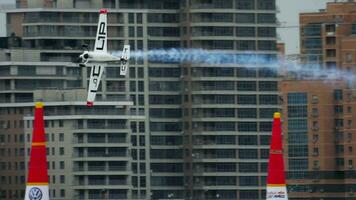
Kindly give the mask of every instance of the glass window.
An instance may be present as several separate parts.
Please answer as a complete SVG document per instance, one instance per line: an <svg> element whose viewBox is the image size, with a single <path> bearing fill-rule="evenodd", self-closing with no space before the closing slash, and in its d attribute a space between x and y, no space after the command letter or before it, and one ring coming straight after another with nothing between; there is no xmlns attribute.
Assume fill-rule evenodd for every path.
<svg viewBox="0 0 356 200"><path fill-rule="evenodd" d="M257 149L240 149L238 150L239 158L242 159L257 159L258 157L258 153Z"/></svg>
<svg viewBox="0 0 356 200"><path fill-rule="evenodd" d="M276 50L276 41L274 40L261 40L263 41L258 41L258 50Z"/></svg>
<svg viewBox="0 0 356 200"><path fill-rule="evenodd" d="M308 159L297 159L291 158L289 159L288 160L289 170L304 170L308 169Z"/></svg>
<svg viewBox="0 0 356 200"><path fill-rule="evenodd" d="M255 122L238 122L238 131L253 132L257 131L257 123Z"/></svg>
<svg viewBox="0 0 356 200"><path fill-rule="evenodd" d="M311 49L320 49L322 46L322 40L319 38L308 38L306 39L305 39L302 41L304 48Z"/></svg>
<svg viewBox="0 0 356 200"><path fill-rule="evenodd" d="M249 10L253 10L255 7L255 1L253 0L236 0L236 8L238 9Z"/></svg>
<svg viewBox="0 0 356 200"><path fill-rule="evenodd" d="M257 101L256 95L237 95L237 103L240 104L246 104L244 105L248 104L255 105Z"/></svg>
<svg viewBox="0 0 356 200"><path fill-rule="evenodd" d="M277 91L278 89L278 85L276 81L260 81L259 84L259 90L262 91Z"/></svg>
<svg viewBox="0 0 356 200"><path fill-rule="evenodd" d="M133 24L134 22L134 13L129 13L128 16L129 20L128 20L130 24Z"/></svg>
<svg viewBox="0 0 356 200"><path fill-rule="evenodd" d="M289 145L288 148L288 156L291 157L307 157L308 155L308 145Z"/></svg>
<svg viewBox="0 0 356 200"><path fill-rule="evenodd" d="M307 106L288 106L288 117L307 117Z"/></svg>
<svg viewBox="0 0 356 200"><path fill-rule="evenodd" d="M260 94L259 99L260 104L265 105L278 105L278 96L276 95L261 95Z"/></svg>
<svg viewBox="0 0 356 200"><path fill-rule="evenodd" d="M334 91L334 100L342 100L343 98L343 91L339 89L335 90Z"/></svg>
<svg viewBox="0 0 356 200"><path fill-rule="evenodd" d="M239 185L242 186L258 186L258 176L240 176L239 179Z"/></svg>
<svg viewBox="0 0 356 200"><path fill-rule="evenodd" d="M236 46L237 50L255 50L256 48L256 42L253 40L240 40L236 41Z"/></svg>
<svg viewBox="0 0 356 200"><path fill-rule="evenodd" d="M276 37L276 28L274 27L258 27L258 37Z"/></svg>
<svg viewBox="0 0 356 200"><path fill-rule="evenodd" d="M239 172L258 172L258 163L239 163Z"/></svg>
<svg viewBox="0 0 356 200"><path fill-rule="evenodd" d="M254 200L259 199L259 194L258 190L240 190L239 193L239 197L242 199L249 199Z"/></svg>
<svg viewBox="0 0 356 200"><path fill-rule="evenodd" d="M255 14L253 13L237 13L236 16L236 22L239 23L255 23Z"/></svg>
<svg viewBox="0 0 356 200"><path fill-rule="evenodd" d="M258 0L257 3L257 9L262 10L274 10L276 9L275 0Z"/></svg>
<svg viewBox="0 0 356 200"><path fill-rule="evenodd" d="M259 125L259 130L261 131L265 131L269 132L272 131L272 122L260 122Z"/></svg>
<svg viewBox="0 0 356 200"><path fill-rule="evenodd" d="M303 131L307 130L307 119L288 119L288 130L291 131Z"/></svg>
<svg viewBox="0 0 356 200"><path fill-rule="evenodd" d="M287 97L288 99L288 103L289 105L294 104L294 105L307 104L307 93L288 93Z"/></svg>
<svg viewBox="0 0 356 200"><path fill-rule="evenodd" d="M237 84L237 90L242 91L256 91L256 82L254 81L238 81Z"/></svg>
<svg viewBox="0 0 356 200"><path fill-rule="evenodd" d="M276 18L275 14L273 14L261 13L257 15L257 22L260 23L264 23L262 24L268 23L272 23L272 24L276 23Z"/></svg>
<svg viewBox="0 0 356 200"><path fill-rule="evenodd" d="M303 35L306 36L320 36L321 34L321 24L309 24L305 26L302 29Z"/></svg>
<svg viewBox="0 0 356 200"><path fill-rule="evenodd" d="M238 142L239 140L238 144L241 145L257 145L257 136L255 135L241 135L243 136L238 136Z"/></svg>
<svg viewBox="0 0 356 200"><path fill-rule="evenodd" d="M236 36L241 37L255 37L256 33L255 35L255 27L236 27Z"/></svg>
<svg viewBox="0 0 356 200"><path fill-rule="evenodd" d="M241 118L257 118L257 109L255 108L239 108L238 111L238 117Z"/></svg>

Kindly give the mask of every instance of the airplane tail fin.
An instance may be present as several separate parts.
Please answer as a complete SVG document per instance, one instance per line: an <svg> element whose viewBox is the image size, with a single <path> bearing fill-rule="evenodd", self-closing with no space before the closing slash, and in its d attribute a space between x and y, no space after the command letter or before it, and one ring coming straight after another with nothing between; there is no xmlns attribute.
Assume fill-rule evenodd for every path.
<svg viewBox="0 0 356 200"><path fill-rule="evenodd" d="M46 150L46 144L44 124L43 109L43 102L36 102L35 107L35 113L34 118L32 139L31 150L28 171L28 177L26 187L25 200L35 200L33 199L49 200L48 177L47 167Z"/></svg>
<svg viewBox="0 0 356 200"><path fill-rule="evenodd" d="M281 126L280 113L276 112L274 115L274 119L273 123L271 140L270 147L270 151L268 169L267 183L266 200L286 200L288 199L285 179L285 175L283 155Z"/></svg>
<svg viewBox="0 0 356 200"><path fill-rule="evenodd" d="M120 75L125 76L127 73L128 64L130 57L130 45L124 45L123 51L121 56L120 58L121 62L120 67Z"/></svg>

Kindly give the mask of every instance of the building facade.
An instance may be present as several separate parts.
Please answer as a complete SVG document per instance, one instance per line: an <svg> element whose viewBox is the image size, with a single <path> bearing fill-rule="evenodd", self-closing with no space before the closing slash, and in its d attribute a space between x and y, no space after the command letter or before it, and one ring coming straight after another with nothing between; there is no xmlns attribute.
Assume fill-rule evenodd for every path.
<svg viewBox="0 0 356 200"><path fill-rule="evenodd" d="M329 80L321 78L317 80L308 80L308 76L303 80L298 80L287 74L285 80L281 81L280 88L283 101L282 107L284 119L283 127L288 174L287 179L289 195L290 199L355 199L355 177L353 149L355 148L355 143L353 138L355 131L353 111L356 104L355 85L351 78L347 80L347 75L344 80L340 79ZM327 3L326 9L313 13L300 13L300 24L301 54L295 57L297 62L304 67L319 67L323 70L333 70L347 74L352 78L355 74L355 54L354 23L355 17L356 3L352 1L340 2Z"/></svg>
<svg viewBox="0 0 356 200"><path fill-rule="evenodd" d="M98 101L111 101L122 100L129 96L134 103L128 111L132 114L144 115L144 119L130 119L131 180L127 182L129 197L135 199L264 199L269 142L273 112L279 110L277 82L279 78L276 74L263 67L251 69L245 68L243 64L230 63L215 65L202 64L153 62L146 59L142 60L130 59L129 76L124 78L119 76L119 68L114 65L108 65L98 95ZM17 4L17 9L7 12L8 34L13 32L23 40L23 48L37 50L35 68L53 63L55 72L65 65L78 79L72 79L68 75L58 80L52 79L44 83L34 80L21 82L28 87L28 91L18 90L5 92L6 101L14 101L18 96L32 98L31 88L47 86L58 88L85 88L87 83L87 68L79 69L68 63L74 60L81 51L80 46L85 43L93 46L99 7L108 8L108 51L122 50L123 44L130 44L132 51L141 50L180 48L199 48L222 51L232 54L231 59L253 52L270 59L277 58L276 39L276 6L274 0L188 0L184 1L170 0L152 0L148 1L130 0L19 0ZM97 198L97 186L72 187L68 185L65 194L82 195L86 198ZM89 171L84 171L78 181L82 183L90 183ZM87 169L92 163L71 161L73 165ZM3 80L6 87L14 87L19 84L16 80ZM110 177L94 176L94 182L110 181ZM77 148L78 152L89 153L89 147ZM26 54L18 60L27 59L31 61L35 58ZM11 60L15 54L5 53L5 58ZM88 134L82 134L83 140L88 139ZM106 163L104 167L109 167L111 163Z"/></svg>
<svg viewBox="0 0 356 200"><path fill-rule="evenodd" d="M301 81L289 80L283 80L280 87L283 99L284 99L282 108L284 118L283 131L285 135L284 139L288 173L287 179L289 195L289 199L354 199L355 177L353 149L355 148L355 143L352 138L355 134L353 111L356 105L356 94L354 89L347 89L345 81L334 81L326 82L323 80L316 81L300 80Z"/></svg>
<svg viewBox="0 0 356 200"><path fill-rule="evenodd" d="M327 68L342 68L348 70L354 70L353 67L355 63L355 47L354 49L355 40L354 36L356 33L356 25L354 22L356 18L356 14L354 12L356 9L356 2L350 1L346 2L341 2L327 3L326 8L314 13L300 13L300 20L301 55L303 55L305 62L309 64L322 64Z"/></svg>

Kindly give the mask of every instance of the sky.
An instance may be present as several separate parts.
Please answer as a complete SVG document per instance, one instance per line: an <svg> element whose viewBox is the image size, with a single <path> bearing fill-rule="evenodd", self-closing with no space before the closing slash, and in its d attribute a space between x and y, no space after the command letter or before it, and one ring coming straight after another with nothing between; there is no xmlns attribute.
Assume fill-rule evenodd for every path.
<svg viewBox="0 0 356 200"><path fill-rule="evenodd" d="M4 13L5 12L0 10L0 27L6 27L6 18ZM15 4L15 0L0 0L0 9L1 7L1 6L9 4ZM4 28L0 28L0 37L2 37L6 36L6 29Z"/></svg>
<svg viewBox="0 0 356 200"><path fill-rule="evenodd" d="M334 0L276 0L276 3L280 11L277 15L278 20L281 22L281 27L276 30L279 35L279 41L286 43L286 55L293 54L299 54L299 13L306 12L315 12L321 9L326 9L326 2L334 2Z"/></svg>
<svg viewBox="0 0 356 200"><path fill-rule="evenodd" d="M280 11L277 16L278 19L281 23L281 28L277 29L279 36L279 41L286 43L286 54L299 54L299 12L313 12L317 11L326 7L326 2L332 2L335 0L276 0L277 5ZM5 27L5 15L0 12L0 27ZM0 0L0 7L4 4L14 3L16 0ZM6 35L5 29L0 28L0 37Z"/></svg>

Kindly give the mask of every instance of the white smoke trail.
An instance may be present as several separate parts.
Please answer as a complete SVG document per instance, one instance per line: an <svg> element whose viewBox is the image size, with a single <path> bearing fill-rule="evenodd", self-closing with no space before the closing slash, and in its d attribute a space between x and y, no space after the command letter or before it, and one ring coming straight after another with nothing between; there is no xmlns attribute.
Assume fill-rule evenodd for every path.
<svg viewBox="0 0 356 200"><path fill-rule="evenodd" d="M261 67L270 69L280 73L291 75L295 78L299 79L320 80L335 80L342 79L351 82L356 79L356 75L345 70L333 68L332 70L319 65L302 65L295 61L272 59L269 56L256 54L255 52L247 52L239 53L235 52L211 50L197 49L172 48L170 49L160 49L144 51L135 51L131 52L131 58L138 60L147 60L151 62L172 63L189 63L194 64L217 65L221 65L225 66L228 65L243 66L249 68L259 68ZM120 56L122 52L112 52L113 55Z"/></svg>

